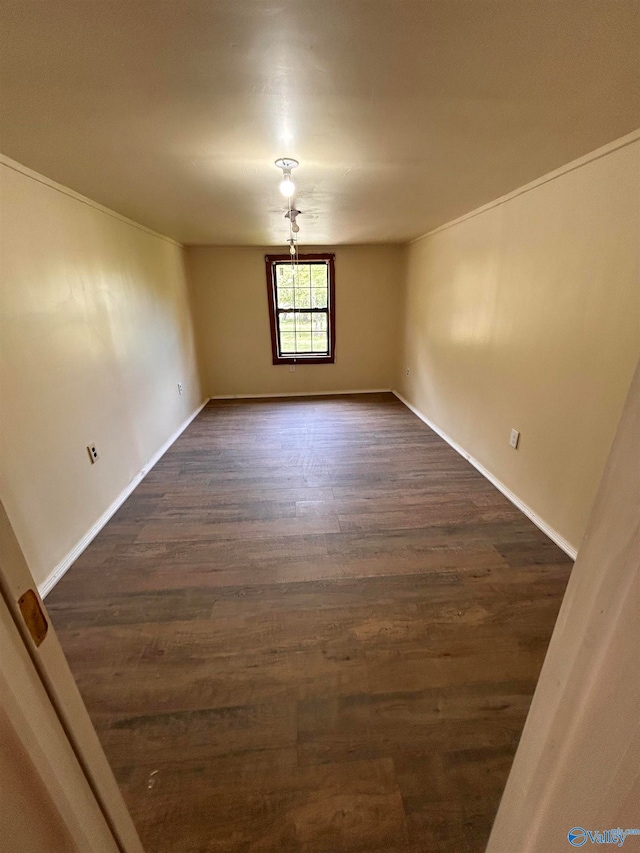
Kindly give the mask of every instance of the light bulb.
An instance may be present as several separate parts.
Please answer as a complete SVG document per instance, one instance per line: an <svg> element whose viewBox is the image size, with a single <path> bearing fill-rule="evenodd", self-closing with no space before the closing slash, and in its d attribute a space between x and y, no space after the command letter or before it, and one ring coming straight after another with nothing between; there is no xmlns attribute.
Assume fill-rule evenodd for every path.
<svg viewBox="0 0 640 853"><path fill-rule="evenodd" d="M285 197L289 197L294 194L295 187L290 174L285 173L283 178L279 186L280 191Z"/></svg>
<svg viewBox="0 0 640 853"><path fill-rule="evenodd" d="M295 221L292 225L292 230L294 233L298 233L300 231L300 227L299 226Z"/></svg>
<svg viewBox="0 0 640 853"><path fill-rule="evenodd" d="M296 249L294 244L291 244L289 250L291 255L294 256L296 253Z"/></svg>

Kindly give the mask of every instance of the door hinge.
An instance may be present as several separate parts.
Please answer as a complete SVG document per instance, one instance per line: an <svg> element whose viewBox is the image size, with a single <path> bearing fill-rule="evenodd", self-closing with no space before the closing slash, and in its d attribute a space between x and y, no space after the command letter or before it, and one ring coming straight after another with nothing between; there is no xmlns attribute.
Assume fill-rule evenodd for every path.
<svg viewBox="0 0 640 853"><path fill-rule="evenodd" d="M48 623L41 606L39 598L33 589L29 589L22 595L18 601L19 607L25 623L37 648L42 643L47 633L48 627Z"/></svg>

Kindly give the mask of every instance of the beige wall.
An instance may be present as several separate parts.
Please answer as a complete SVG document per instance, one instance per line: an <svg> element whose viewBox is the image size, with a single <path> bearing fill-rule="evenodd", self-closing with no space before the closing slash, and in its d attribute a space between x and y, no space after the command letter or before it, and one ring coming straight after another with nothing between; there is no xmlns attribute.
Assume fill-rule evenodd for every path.
<svg viewBox="0 0 640 853"><path fill-rule="evenodd" d="M201 401L182 251L179 246L119 218L27 171L18 170L6 161L0 165L2 221L0 251L1 298L0 377L1 445L0 494L36 581L41 584L147 462ZM95 442L101 459L91 466L85 446ZM184 396L178 396L177 382L184 383Z"/></svg>
<svg viewBox="0 0 640 853"><path fill-rule="evenodd" d="M415 407L468 452L574 547L579 546L640 350L639 230L640 226L640 142L636 141L543 183L500 204L434 233L409 247L401 364L398 374L398 389ZM514 452L508 444L511 427L521 430L520 448Z"/></svg>
<svg viewBox="0 0 640 853"><path fill-rule="evenodd" d="M336 299L336 364L296 366L296 372L290 372L288 365L272 365L264 254L275 252L273 248L209 247L192 247L187 250L187 261L194 299L194 311L204 389L208 396L225 395L277 394L296 392L323 392L391 388L396 369L400 293L403 279L403 252L399 246L345 246L314 251L335 251Z"/></svg>
<svg viewBox="0 0 640 853"><path fill-rule="evenodd" d="M640 480L638 473L640 454L640 367L634 381L588 526L587 534L570 579L486 853L559 853L570 849L566 833L576 825L588 830L640 828L640 751L638 645L640 634ZM629 837L623 849L637 850L638 838Z"/></svg>

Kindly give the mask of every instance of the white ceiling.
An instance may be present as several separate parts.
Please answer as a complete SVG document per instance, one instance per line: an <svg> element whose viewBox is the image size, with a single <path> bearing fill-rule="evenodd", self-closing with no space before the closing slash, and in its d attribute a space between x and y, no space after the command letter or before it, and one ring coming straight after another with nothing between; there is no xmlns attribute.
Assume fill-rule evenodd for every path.
<svg viewBox="0 0 640 853"><path fill-rule="evenodd" d="M185 243L279 244L288 236L274 160L283 155L302 162L296 173L301 245L406 241L499 196L640 126L640 0L297 0L0 0L0 150L6 155L143 224Z"/></svg>

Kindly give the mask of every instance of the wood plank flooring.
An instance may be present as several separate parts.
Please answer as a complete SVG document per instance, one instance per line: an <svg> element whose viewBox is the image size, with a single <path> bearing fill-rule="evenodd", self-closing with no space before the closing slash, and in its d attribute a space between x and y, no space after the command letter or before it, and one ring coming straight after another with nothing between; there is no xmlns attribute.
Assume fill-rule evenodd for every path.
<svg viewBox="0 0 640 853"><path fill-rule="evenodd" d="M254 853L272 851L307 853L480 853L484 850L572 565L570 560L478 473L389 393L348 397L210 403L151 472L49 596L46 603L83 696L148 853Z"/></svg>

